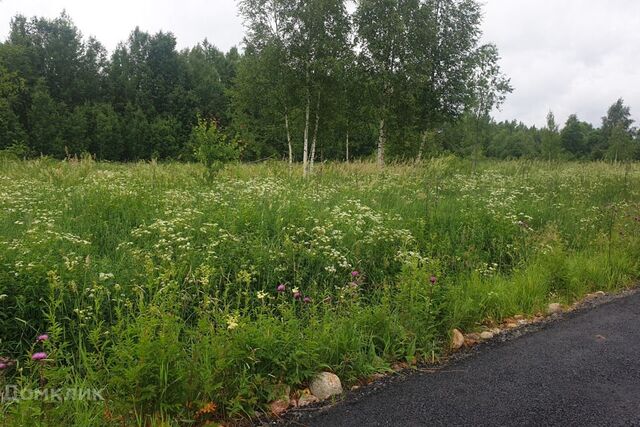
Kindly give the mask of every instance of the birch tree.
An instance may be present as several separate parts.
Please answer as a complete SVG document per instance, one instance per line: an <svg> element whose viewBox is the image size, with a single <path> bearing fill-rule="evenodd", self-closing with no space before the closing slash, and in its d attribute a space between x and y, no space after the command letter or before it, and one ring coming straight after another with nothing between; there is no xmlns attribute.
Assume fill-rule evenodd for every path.
<svg viewBox="0 0 640 427"><path fill-rule="evenodd" d="M293 73L291 53L293 35L296 26L295 15L296 2L292 0L241 0L238 5L244 20L246 31L245 42L246 48L243 73L239 76L238 91L235 91L235 109L251 108L248 104L255 101L255 95L259 93L263 96L273 98L280 117L279 121L284 128L287 144L288 163L291 167L295 159L291 129L292 99L295 89L296 81ZM247 96L242 100L242 90Z"/></svg>
<svg viewBox="0 0 640 427"><path fill-rule="evenodd" d="M444 124L457 120L464 112L469 110L474 100L474 92L478 68L481 64L478 45L481 21L481 8L477 0L422 0L416 16L415 30L412 34L411 45L414 50L411 56L411 73L417 89L417 127L422 135L421 148L424 144L429 134ZM487 69L492 66L488 63L484 63Z"/></svg>
<svg viewBox="0 0 640 427"><path fill-rule="evenodd" d="M377 151L377 161L380 166L384 165L388 125L392 102L395 98L405 96L399 89L402 85L402 79L406 77L406 67L409 35L411 30L411 17L418 9L419 2L415 0L358 0L355 17L360 53L360 59L363 66L368 72L375 88L376 95L374 101L377 105L378 132Z"/></svg>
<svg viewBox="0 0 640 427"><path fill-rule="evenodd" d="M303 175L307 176L312 172L315 159L320 127L323 98L330 87L339 84L340 69L344 66L345 59L349 57L350 47L349 39L350 29L350 23L344 0L317 0L305 2L297 2L293 12L293 26L294 30L292 35L291 54L294 69L302 83L304 95L303 169Z"/></svg>
<svg viewBox="0 0 640 427"><path fill-rule="evenodd" d="M470 80L472 89L469 107L475 122L474 134L475 132L473 155L473 168L475 172L480 152L482 148L480 142L480 130L481 122L489 118L490 114L495 108L499 108L505 100L508 93L512 92L513 89L510 84L510 80L502 73L499 64L499 55L496 46L492 44L487 44L478 48L474 54L473 69Z"/></svg>

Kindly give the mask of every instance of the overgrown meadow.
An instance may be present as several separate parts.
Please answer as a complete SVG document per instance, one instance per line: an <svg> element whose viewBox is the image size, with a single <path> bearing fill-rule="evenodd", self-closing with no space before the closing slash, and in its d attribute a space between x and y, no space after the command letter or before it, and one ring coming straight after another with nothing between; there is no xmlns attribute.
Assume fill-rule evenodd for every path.
<svg viewBox="0 0 640 427"><path fill-rule="evenodd" d="M438 359L447 350L452 327L471 332L482 324L514 315L544 311L549 302L569 303L594 290L612 290L629 286L640 276L640 164L513 162L484 162L475 169L470 161L444 157L413 165L391 165L382 170L370 163L317 165L315 176L305 180L283 163L232 166L211 180L200 165L143 163L131 165L41 159L27 162L0 159L0 330L1 382L25 389L60 388L99 388L105 400L69 399L48 402L41 399L3 400L1 416L10 425L199 425L209 420L255 417L288 386L300 390L321 370L335 371L347 386L366 376L389 369L394 362L414 363ZM45 352L45 360L32 360L33 354Z"/></svg>

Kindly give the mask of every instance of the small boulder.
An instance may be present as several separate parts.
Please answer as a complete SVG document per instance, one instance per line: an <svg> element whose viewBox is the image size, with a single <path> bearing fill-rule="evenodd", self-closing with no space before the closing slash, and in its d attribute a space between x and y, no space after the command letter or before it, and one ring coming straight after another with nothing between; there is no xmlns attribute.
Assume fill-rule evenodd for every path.
<svg viewBox="0 0 640 427"><path fill-rule="evenodd" d="M452 338L451 347L453 350L457 350L461 348L464 345L465 341L464 335L457 329L452 330Z"/></svg>
<svg viewBox="0 0 640 427"><path fill-rule="evenodd" d="M319 400L316 396L312 395L306 395L298 399L297 404L298 407L303 407L319 402Z"/></svg>
<svg viewBox="0 0 640 427"><path fill-rule="evenodd" d="M317 397L313 395L309 389L306 389L301 392L299 397L295 400L295 406L298 407L304 407L317 402L320 400Z"/></svg>
<svg viewBox="0 0 640 427"><path fill-rule="evenodd" d="M468 338L470 337L465 337L464 345L467 347L472 347L478 344L479 342L479 337L478 335L478 339Z"/></svg>
<svg viewBox="0 0 640 427"><path fill-rule="evenodd" d="M485 331L480 334L480 338L484 340L489 340L493 338L494 336L495 335L491 332L489 331Z"/></svg>
<svg viewBox="0 0 640 427"><path fill-rule="evenodd" d="M564 311L563 310L561 304L557 303L551 303L553 304L549 304L547 312L549 315L560 314Z"/></svg>
<svg viewBox="0 0 640 427"><path fill-rule="evenodd" d="M386 379L386 375L382 373L373 373L369 378L369 383L384 379L385 377Z"/></svg>
<svg viewBox="0 0 640 427"><path fill-rule="evenodd" d="M290 402L288 400L280 399L282 400L277 400L273 402L269 405L271 411L273 415L278 416L279 416L285 412L289 407Z"/></svg>
<svg viewBox="0 0 640 427"><path fill-rule="evenodd" d="M327 399L333 396L338 395L343 393L341 382L338 376L329 372L322 372L312 381L309 388L312 394L317 398L321 400Z"/></svg>

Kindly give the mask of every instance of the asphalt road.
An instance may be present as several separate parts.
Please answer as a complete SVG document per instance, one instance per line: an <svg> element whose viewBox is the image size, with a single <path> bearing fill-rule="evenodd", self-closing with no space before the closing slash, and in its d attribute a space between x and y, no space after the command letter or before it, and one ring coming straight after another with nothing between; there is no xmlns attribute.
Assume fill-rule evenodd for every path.
<svg viewBox="0 0 640 427"><path fill-rule="evenodd" d="M288 421L291 425L322 426L414 426L418 425L518 426L573 425L577 426L640 425L640 292L569 315L564 319L546 324L542 329L515 339L483 345L473 354L432 373L413 373L382 386L349 394L344 401L330 408L293 415Z"/></svg>

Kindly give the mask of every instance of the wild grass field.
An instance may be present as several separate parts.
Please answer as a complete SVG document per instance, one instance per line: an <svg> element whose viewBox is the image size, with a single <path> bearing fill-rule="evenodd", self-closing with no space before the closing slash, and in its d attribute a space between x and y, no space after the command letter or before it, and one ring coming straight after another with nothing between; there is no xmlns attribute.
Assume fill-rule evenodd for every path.
<svg viewBox="0 0 640 427"><path fill-rule="evenodd" d="M640 276L640 164L484 161L475 169L470 161L441 157L421 163L391 165L382 170L370 163L318 165L314 176L306 180L282 162L231 166L211 181L199 164L109 164L90 161L0 160L0 357L0 382L24 389L99 389L104 400L78 399L3 399L0 418L9 425L200 425L209 420L253 417L287 389L300 390L320 371L334 371L348 387L360 378L389 369L394 362L414 363L440 357L448 348L452 328L474 331L484 323L511 316L545 311L549 302L569 303L595 290L613 290L632 285ZM45 360L32 360L33 354L45 352Z"/></svg>

